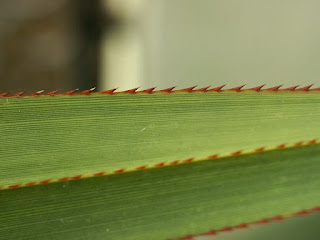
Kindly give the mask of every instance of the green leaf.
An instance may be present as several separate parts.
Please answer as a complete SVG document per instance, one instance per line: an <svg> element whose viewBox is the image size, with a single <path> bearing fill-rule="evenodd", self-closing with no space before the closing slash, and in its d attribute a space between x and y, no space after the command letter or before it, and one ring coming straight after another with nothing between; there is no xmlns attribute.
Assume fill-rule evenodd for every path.
<svg viewBox="0 0 320 240"><path fill-rule="evenodd" d="M258 93L254 92L232 93L228 92L214 93L198 93L155 94L125 94L111 95L73 96L6 98L0 100L0 118L2 167L0 171L1 185L5 186L14 184L86 174L98 173L102 171L111 172L122 168L131 169L141 166L192 158L203 159L213 154L233 152L239 150L250 150L264 146L273 147L279 144L290 143L317 138L320 129L319 120L320 98L318 93Z"/></svg>
<svg viewBox="0 0 320 240"><path fill-rule="evenodd" d="M143 239L161 240L180 237L190 234L195 234L255 221L265 218L271 218L279 214L284 215L311 208L319 204L320 192L319 172L320 168L320 145L315 145L290 149L271 151L255 154L238 156L212 161L205 161L180 165L92 178L0 191L1 207L0 235L4 239Z"/></svg>
<svg viewBox="0 0 320 240"><path fill-rule="evenodd" d="M0 191L0 235L8 239L26 238L31 239L160 239L175 238L221 228L295 212L317 206L318 202L320 148L316 139L320 128L320 95L316 92L262 92L246 91L241 93L224 91L220 92L194 92L121 94L107 95L103 94L4 98L0 99L1 160L0 185L4 190ZM80 180L66 181L79 178L85 178ZM94 175L107 175L98 178Z"/></svg>

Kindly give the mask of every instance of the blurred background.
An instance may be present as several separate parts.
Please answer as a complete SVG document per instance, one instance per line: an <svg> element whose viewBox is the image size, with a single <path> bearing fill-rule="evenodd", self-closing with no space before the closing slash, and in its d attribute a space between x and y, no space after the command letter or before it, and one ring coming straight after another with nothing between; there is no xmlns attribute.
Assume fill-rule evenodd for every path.
<svg viewBox="0 0 320 240"><path fill-rule="evenodd" d="M66 91L77 88L83 90L95 87L100 91L118 87L123 90L140 86L144 88L154 87L163 88L174 86L181 88L197 85L201 87L210 85L215 86L226 84L230 87L246 84L250 87L266 84L270 87L282 84L286 86L314 84L319 87L320 65L320 14L320 1L314 0L145 0L59 0L52 1L31 0L0 0L0 92L35 91L41 90L50 91L57 89ZM271 239L318 239L320 216L313 216L290 220L280 223L256 227L250 230L223 234L213 238L221 240L234 239Z"/></svg>
<svg viewBox="0 0 320 240"><path fill-rule="evenodd" d="M304 85L313 83L317 84L320 73L320 29L318 31L320 2L316 0L227 0L83 0L58 0L52 1L30 0L0 0L0 92L27 90L31 91L60 89L64 91L76 88L82 90L96 87L101 90L118 87L123 90L140 86L144 88L153 87L164 88L176 85L181 88L197 85L203 87L209 85L215 86L226 84L231 87L243 84L251 87L266 83L269 87L281 84L288 86L299 84Z"/></svg>

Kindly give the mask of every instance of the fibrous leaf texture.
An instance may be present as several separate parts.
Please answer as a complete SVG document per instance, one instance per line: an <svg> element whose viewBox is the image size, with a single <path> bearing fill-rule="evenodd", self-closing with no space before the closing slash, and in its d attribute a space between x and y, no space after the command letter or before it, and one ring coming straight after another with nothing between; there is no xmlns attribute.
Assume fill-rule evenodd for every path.
<svg viewBox="0 0 320 240"><path fill-rule="evenodd" d="M215 88L189 88L175 91L171 88L158 91L151 89L139 91L133 89L118 94L114 89L100 93L94 93L90 90L81 92L71 91L65 94L37 92L29 95L24 92L11 95L6 93L0 95L0 157L0 239L179 239L190 239L192 235L204 233L214 234L218 231L261 220L283 218L297 213L318 211L319 199L320 148L318 137L320 126L320 97L318 89L292 87L284 89L280 86L266 89L262 86L245 90L241 87L223 90L223 86Z"/></svg>

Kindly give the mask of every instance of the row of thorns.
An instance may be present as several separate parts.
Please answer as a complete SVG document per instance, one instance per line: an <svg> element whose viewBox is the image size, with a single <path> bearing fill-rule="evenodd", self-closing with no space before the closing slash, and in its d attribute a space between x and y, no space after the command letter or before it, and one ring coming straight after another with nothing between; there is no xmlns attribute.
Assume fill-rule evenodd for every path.
<svg viewBox="0 0 320 240"><path fill-rule="evenodd" d="M282 88L283 85L281 85L269 88L264 88L265 84L260 86L252 88L244 88L245 84L237 87L227 89L223 88L227 85L223 85L218 87L210 88L211 86L201 88L197 88L197 86L194 86L187 88L175 90L176 87L172 87L160 90L156 90L155 91L156 87L138 91L139 87L124 91L116 91L117 87L106 91L98 92L94 92L95 88L92 88L88 90L80 91L77 89L62 93L59 93L59 90L51 91L46 93L42 90L27 95L27 91L24 91L12 94L9 92L7 92L0 94L0 97L4 98L11 97L41 96L46 96L69 95L89 95L93 93L113 95L111 94L121 94L125 93L134 94L145 93L149 94L156 93L167 93L190 92L238 92L251 91L262 92L260 91L267 92L278 92L289 91L293 92L300 91L307 92L320 91L320 88L312 88L313 84L303 87L299 88L299 85L287 88Z"/></svg>

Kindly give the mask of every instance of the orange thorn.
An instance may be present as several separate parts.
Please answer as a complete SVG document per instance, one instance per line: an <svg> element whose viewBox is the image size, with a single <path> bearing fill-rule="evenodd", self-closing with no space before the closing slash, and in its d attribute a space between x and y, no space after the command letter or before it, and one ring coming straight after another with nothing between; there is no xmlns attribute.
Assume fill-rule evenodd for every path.
<svg viewBox="0 0 320 240"><path fill-rule="evenodd" d="M301 141L299 142L298 142L294 145L296 146L300 146L305 142Z"/></svg>
<svg viewBox="0 0 320 240"><path fill-rule="evenodd" d="M266 224L270 222L270 220L266 219L262 219L256 222L258 224Z"/></svg>
<svg viewBox="0 0 320 240"><path fill-rule="evenodd" d="M72 95L77 91L80 89L74 89L76 90L72 90L61 94L62 95Z"/></svg>
<svg viewBox="0 0 320 240"><path fill-rule="evenodd" d="M234 156L239 155L242 153L242 150L238 150L240 151L236 151L231 154L232 155Z"/></svg>
<svg viewBox="0 0 320 240"><path fill-rule="evenodd" d="M138 170L142 170L146 168L148 166L144 165L136 168Z"/></svg>
<svg viewBox="0 0 320 240"><path fill-rule="evenodd" d="M313 88L315 89L311 89L308 91L320 91L320 88Z"/></svg>
<svg viewBox="0 0 320 240"><path fill-rule="evenodd" d="M231 227L226 227L218 231L223 232L229 232L233 230L233 228Z"/></svg>
<svg viewBox="0 0 320 240"><path fill-rule="evenodd" d="M189 158L185 160L183 160L184 163L188 163L193 161L195 159L193 158Z"/></svg>
<svg viewBox="0 0 320 240"><path fill-rule="evenodd" d="M309 214L309 212L305 210L303 210L301 211L296 213L295 215L298 216L304 216Z"/></svg>
<svg viewBox="0 0 320 240"><path fill-rule="evenodd" d="M126 93L135 94L136 92L140 87L136 87L138 88L128 89L130 90L123 91L123 93Z"/></svg>
<svg viewBox="0 0 320 240"><path fill-rule="evenodd" d="M239 225L234 228L243 229L248 228L248 225L246 224L241 224Z"/></svg>
<svg viewBox="0 0 320 240"><path fill-rule="evenodd" d="M208 87L205 87L198 89L192 91L196 92L206 92L208 88L212 87L210 86L206 86Z"/></svg>
<svg viewBox="0 0 320 240"><path fill-rule="evenodd" d="M259 91L257 92L261 91L261 89L267 84L263 84L263 85L257 87L246 89L244 90L247 91Z"/></svg>
<svg viewBox="0 0 320 240"><path fill-rule="evenodd" d="M175 87L176 89L176 86L169 88L157 91L158 92L168 93L172 93L172 91Z"/></svg>
<svg viewBox="0 0 320 240"><path fill-rule="evenodd" d="M275 148L282 149L286 147L286 144L281 144L279 145Z"/></svg>
<svg viewBox="0 0 320 240"><path fill-rule="evenodd" d="M59 91L60 90L54 90L56 91L52 91L44 94L42 95L48 95L52 96L56 95Z"/></svg>
<svg viewBox="0 0 320 240"><path fill-rule="evenodd" d="M165 162L161 162L161 163L156 164L153 166L157 167L161 167L165 165Z"/></svg>
<svg viewBox="0 0 320 240"><path fill-rule="evenodd" d="M16 93L12 95L10 96L12 97L20 97L25 93L28 91L23 91L21 92Z"/></svg>
<svg viewBox="0 0 320 240"><path fill-rule="evenodd" d="M314 84L312 84L298 89L294 89L297 91L309 91L310 89Z"/></svg>
<svg viewBox="0 0 320 240"><path fill-rule="evenodd" d="M10 188L16 188L21 186L23 184L16 184L8 186Z"/></svg>
<svg viewBox="0 0 320 240"><path fill-rule="evenodd" d="M181 161L178 160L170 162L170 165L175 165L179 163Z"/></svg>
<svg viewBox="0 0 320 240"><path fill-rule="evenodd" d="M101 176L105 174L107 172L101 172L93 174L95 176Z"/></svg>
<svg viewBox="0 0 320 240"><path fill-rule="evenodd" d="M310 141L309 140L308 144L316 144L317 143L317 139L314 139Z"/></svg>
<svg viewBox="0 0 320 240"><path fill-rule="evenodd" d="M101 92L101 94L112 94L119 88L116 88L112 89Z"/></svg>
<svg viewBox="0 0 320 240"><path fill-rule="evenodd" d="M261 152L265 150L265 147L261 147L254 150L257 152Z"/></svg>
<svg viewBox="0 0 320 240"><path fill-rule="evenodd" d="M115 170L114 173L121 173L125 171L125 169L117 169L119 170Z"/></svg>
<svg viewBox="0 0 320 240"><path fill-rule="evenodd" d="M320 212L320 207L316 207L312 209L311 212Z"/></svg>
<svg viewBox="0 0 320 240"><path fill-rule="evenodd" d="M77 175L69 178L72 179L73 179L73 180L82 178L83 175Z"/></svg>
<svg viewBox="0 0 320 240"><path fill-rule="evenodd" d="M299 88L299 85L297 85L295 86L283 89L278 90L280 91L295 91L298 86Z"/></svg>
<svg viewBox="0 0 320 240"><path fill-rule="evenodd" d="M217 231L212 230L206 233L204 234L209 235L217 235Z"/></svg>
<svg viewBox="0 0 320 240"><path fill-rule="evenodd" d="M215 88L213 88L206 91L213 92L219 92L224 90L221 90L222 88L226 86L226 84L223 85Z"/></svg>
<svg viewBox="0 0 320 240"><path fill-rule="evenodd" d="M210 159L214 159L218 157L219 155L220 154L215 154L208 157Z"/></svg>
<svg viewBox="0 0 320 240"><path fill-rule="evenodd" d="M93 90L94 92L95 88L95 87L88 90L85 90L77 94L82 95L90 95Z"/></svg>
<svg viewBox="0 0 320 240"><path fill-rule="evenodd" d="M195 87L196 89L197 85L187 88L174 91L176 92L192 92Z"/></svg>
<svg viewBox="0 0 320 240"><path fill-rule="evenodd" d="M156 87L151 87L153 88L146 89L138 92L141 93L149 93L149 94L153 93L153 92Z"/></svg>
<svg viewBox="0 0 320 240"><path fill-rule="evenodd" d="M49 183L53 180L50 179L45 180L39 181L39 183L44 184Z"/></svg>
<svg viewBox="0 0 320 240"><path fill-rule="evenodd" d="M187 236L186 236L180 239L181 240L192 240L194 238L190 235L189 235Z"/></svg>
<svg viewBox="0 0 320 240"><path fill-rule="evenodd" d="M284 86L282 85L278 85L280 86L271 87L273 88L263 89L263 91L278 91L280 87Z"/></svg>
<svg viewBox="0 0 320 240"><path fill-rule="evenodd" d="M65 177L58 179L58 181L66 181L70 179L70 177Z"/></svg>
<svg viewBox="0 0 320 240"><path fill-rule="evenodd" d="M4 97L8 95L9 93L10 92L6 92L1 94L0 93L0 97Z"/></svg>
<svg viewBox="0 0 320 240"><path fill-rule="evenodd" d="M282 221L284 218L281 216L276 216L271 219L274 221Z"/></svg>
<svg viewBox="0 0 320 240"><path fill-rule="evenodd" d="M229 89L224 90L227 91L234 91L238 92L243 91L241 89L246 85L243 85L241 86Z"/></svg>
<svg viewBox="0 0 320 240"><path fill-rule="evenodd" d="M37 96L44 92L44 90L40 90L40 91L35 92L31 94L25 95L28 96Z"/></svg>

